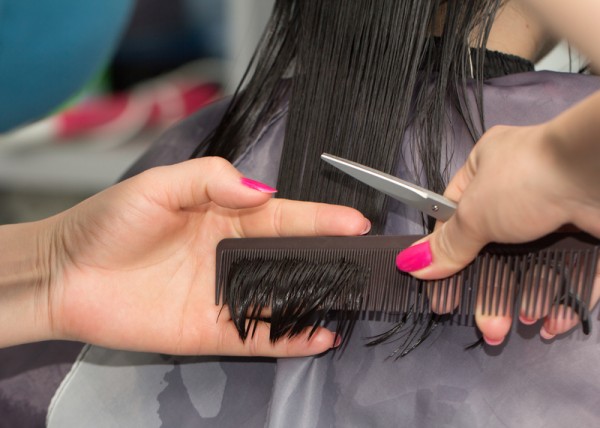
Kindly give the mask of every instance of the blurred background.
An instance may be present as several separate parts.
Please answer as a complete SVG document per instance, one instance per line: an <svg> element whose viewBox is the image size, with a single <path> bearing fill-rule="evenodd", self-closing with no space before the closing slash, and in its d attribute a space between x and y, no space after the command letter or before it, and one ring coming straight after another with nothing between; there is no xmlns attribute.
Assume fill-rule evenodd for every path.
<svg viewBox="0 0 600 428"><path fill-rule="evenodd" d="M273 0L129 0L102 1L58 0L46 3L35 0L1 0L0 29L3 48L0 52L0 89L0 224L40 219L65 209L112 184L164 129L207 103L232 92L245 69L271 11ZM89 64L100 61L95 71L87 72L87 81L64 102L58 110L45 112L42 98L61 100L52 90L77 79L67 74L83 67L72 58L77 55L86 58L81 62ZM89 56L105 46L110 46L110 51L100 60ZM22 53L30 47L40 57L38 65ZM36 87L33 75L42 68L42 77L43 87ZM72 62L61 69L51 63L70 58ZM20 87L13 82L23 79L23 72L33 76ZM38 102L25 99L29 93L38 98ZM3 45L15 46L12 54Z"/></svg>
<svg viewBox="0 0 600 428"><path fill-rule="evenodd" d="M0 224L37 220L58 212L111 185L163 130L208 103L233 91L244 71L268 18L274 0L105 0L101 2L82 2L78 0L55 0L48 2L33 0L2 0L3 12L0 16L0 36L4 45L0 55ZM578 69L583 60L563 45L536 66L540 69L566 71ZM70 86L71 92L58 109L45 106L41 100L60 97ZM34 73L42 73L41 87L32 83ZM81 82L69 75L77 69L86 80ZM14 82L26 81L21 87Z"/></svg>

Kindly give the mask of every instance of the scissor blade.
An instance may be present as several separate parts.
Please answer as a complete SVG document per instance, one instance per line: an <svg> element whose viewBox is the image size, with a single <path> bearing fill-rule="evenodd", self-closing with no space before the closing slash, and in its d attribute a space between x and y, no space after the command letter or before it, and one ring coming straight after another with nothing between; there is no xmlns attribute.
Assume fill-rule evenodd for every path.
<svg viewBox="0 0 600 428"><path fill-rule="evenodd" d="M436 193L388 174L360 164L339 157L324 153L320 156L324 161L373 188L386 194L387 195L408 205L418 209L428 215L442 221L448 220L456 210L456 204L452 201Z"/></svg>

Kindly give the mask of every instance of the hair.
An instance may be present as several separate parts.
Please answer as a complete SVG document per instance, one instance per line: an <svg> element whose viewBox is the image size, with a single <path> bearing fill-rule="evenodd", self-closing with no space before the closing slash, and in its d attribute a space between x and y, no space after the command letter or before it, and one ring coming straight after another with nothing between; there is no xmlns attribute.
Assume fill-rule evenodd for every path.
<svg viewBox="0 0 600 428"><path fill-rule="evenodd" d="M500 0L276 0L272 15L249 67L233 97L221 122L208 139L200 144L192 156L220 156L235 162L257 138L260 132L281 108L282 103L288 102L288 116L278 180L278 197L332 203L355 207L371 220L373 233L382 232L386 218L386 197L382 194L375 194L363 184L329 168L320 161L321 153L326 152L356 161L391 174L400 161L407 165L414 175L411 179L439 193L443 192L448 178L447 163L451 158L451 111L463 119L474 141L484 132L482 99L485 46ZM323 319L322 308L313 307L299 315L286 304L286 299L276 299L270 294L260 305L270 305L282 325L289 327L277 332L273 338L299 331L295 320ZM438 320L432 317L423 330L409 326L408 340L399 347L401 357L419 344L437 326ZM255 324L247 323L247 302L239 301L232 308L241 337L251 334ZM373 344L385 341L403 329L406 319L395 328L374 339ZM279 269L278 282L289 285L293 282L287 269ZM353 322L353 315L342 314L342 329L348 334ZM470 82L475 82L475 104L467 102ZM304 311L306 302L294 302ZM437 28L442 29L432 37Z"/></svg>
<svg viewBox="0 0 600 428"><path fill-rule="evenodd" d="M220 124L207 140L198 146L193 156L216 155L234 162L254 140L284 100L289 99L289 112L277 186L280 197L350 205L360 210L372 221L374 233L381 232L385 219L385 195L373 195L366 186L326 167L319 159L320 153L327 152L357 161L391 174L400 159L411 164L415 180L435 191L442 193L449 176L444 159L450 159L452 145L447 134L449 107L456 110L464 120L475 142L484 130L481 98L485 44L500 0L288 0L276 0L272 15L249 67ZM475 108L467 102L467 83L472 77L478 85ZM441 15L444 27L436 38L431 36ZM402 159L403 153L410 153L410 159Z"/></svg>

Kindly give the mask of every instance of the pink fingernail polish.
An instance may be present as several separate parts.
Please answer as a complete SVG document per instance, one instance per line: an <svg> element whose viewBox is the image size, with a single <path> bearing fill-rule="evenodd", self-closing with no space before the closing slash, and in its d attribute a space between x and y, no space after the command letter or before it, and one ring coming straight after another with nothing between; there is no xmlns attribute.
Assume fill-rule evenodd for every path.
<svg viewBox="0 0 600 428"><path fill-rule="evenodd" d="M542 325L542 328L540 330L540 335L543 339L548 340L552 340L556 335L549 333Z"/></svg>
<svg viewBox="0 0 600 428"><path fill-rule="evenodd" d="M277 190L263 183L247 178L246 179L245 177L241 179L241 183L245 186L258 191L265 193L275 193L278 191Z"/></svg>
<svg viewBox="0 0 600 428"><path fill-rule="evenodd" d="M432 255L429 241L426 241L419 244L414 245L402 251L397 255L396 264L398 269L405 272L413 272L424 268L428 266L432 263Z"/></svg>
<svg viewBox="0 0 600 428"><path fill-rule="evenodd" d="M504 338L498 339L492 339L485 336L484 335L484 340L488 345L492 346L496 346L501 344L504 340Z"/></svg>

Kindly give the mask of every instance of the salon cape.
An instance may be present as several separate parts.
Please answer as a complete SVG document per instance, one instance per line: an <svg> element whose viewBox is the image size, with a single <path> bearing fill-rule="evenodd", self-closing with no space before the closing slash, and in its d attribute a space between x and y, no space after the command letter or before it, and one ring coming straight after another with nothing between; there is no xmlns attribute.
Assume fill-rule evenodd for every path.
<svg viewBox="0 0 600 428"><path fill-rule="evenodd" d="M600 328L595 311L591 336L584 336L579 330L546 344L538 335L540 324L528 327L517 323L501 347L464 348L478 339L474 327L447 325L441 327L412 353L400 360L388 359L397 343L366 348L364 338L386 331L390 324L368 321L358 322L345 353L328 353L316 357L281 359L255 358L183 357L115 351L93 346L86 347L54 398L48 417L49 428L74 426L97 427L121 426L136 427L443 427L533 427L598 426L600 419ZM491 79L484 84L484 108L487 128L497 124L526 125L544 122L600 88L600 82L596 77L546 72L531 72ZM132 175L150 167L185 161L197 145L217 123L224 111L225 103L217 103L170 130L134 165L127 175ZM255 142L234 164L244 175L275 186L285 126L286 106L282 105L281 110L265 128ZM391 203L386 229L387 234L422 234L420 214L397 203ZM472 147L472 142L460 121L454 117L455 143L451 165L454 172L463 163ZM407 167L398 162L397 175L407 176ZM162 322L148 313L148 322Z"/></svg>

